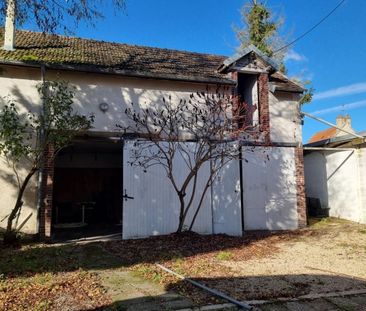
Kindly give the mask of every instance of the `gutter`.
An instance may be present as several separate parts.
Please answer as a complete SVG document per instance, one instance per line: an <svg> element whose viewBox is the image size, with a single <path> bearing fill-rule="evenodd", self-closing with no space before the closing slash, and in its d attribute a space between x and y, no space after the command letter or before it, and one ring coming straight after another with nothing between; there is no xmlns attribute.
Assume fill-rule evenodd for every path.
<svg viewBox="0 0 366 311"><path fill-rule="evenodd" d="M56 64L48 63L27 62L7 60L0 60L0 64L4 65L29 67L38 68L43 66L48 69L74 71L90 73L107 74L117 75L122 76L128 77L149 79L178 81L182 82L214 84L230 85L234 85L237 83L233 80L229 79L223 79L211 77L206 78L198 77L189 77L180 75L170 74L166 74L148 73L140 71L133 71L113 69L109 67L103 67L99 68L95 66L89 65Z"/></svg>
<svg viewBox="0 0 366 311"><path fill-rule="evenodd" d="M43 166L41 165L38 172L38 181L37 198L36 209L37 213L36 222L36 230L37 234L40 234L40 212L42 203L42 199L43 193L42 194L43 184ZM41 65L41 82L43 83L45 80L46 70L45 66ZM37 137L37 140L42 140L43 138L43 130L42 128L39 137ZM42 106L39 113L44 114L44 105L42 100Z"/></svg>
<svg viewBox="0 0 366 311"><path fill-rule="evenodd" d="M353 151L356 149L354 148L341 148L333 147L335 148L327 147L303 147L304 152L305 151L309 150L310 151Z"/></svg>

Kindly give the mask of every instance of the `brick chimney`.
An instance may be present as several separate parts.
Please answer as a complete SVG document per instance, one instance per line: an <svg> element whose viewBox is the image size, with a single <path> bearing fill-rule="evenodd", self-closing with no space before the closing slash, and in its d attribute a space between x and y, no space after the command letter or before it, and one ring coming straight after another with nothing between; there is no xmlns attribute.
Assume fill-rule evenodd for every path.
<svg viewBox="0 0 366 311"><path fill-rule="evenodd" d="M15 32L15 0L8 0L7 3L7 9L5 23L4 43L3 48L5 50L10 51L14 50Z"/></svg>
<svg viewBox="0 0 366 311"><path fill-rule="evenodd" d="M341 128L346 130L352 133L356 133L355 132L352 127L351 123L351 119L350 115L338 115L336 119L336 125ZM348 134L338 129L336 131L336 137L347 135L349 135Z"/></svg>

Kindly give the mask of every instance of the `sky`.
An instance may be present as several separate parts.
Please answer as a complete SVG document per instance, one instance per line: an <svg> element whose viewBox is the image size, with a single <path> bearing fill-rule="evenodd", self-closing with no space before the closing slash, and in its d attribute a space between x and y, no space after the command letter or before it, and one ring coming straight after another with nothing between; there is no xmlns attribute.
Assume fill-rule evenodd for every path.
<svg viewBox="0 0 366 311"><path fill-rule="evenodd" d="M336 12L312 32L292 46L288 53L286 63L289 75L311 80L315 93L313 102L304 106L302 110L334 123L338 114L349 114L352 119L352 125L356 131L366 130L366 60L366 0L347 0ZM234 26L242 26L240 9L248 0L127 0L125 12L114 12L109 0L105 1L101 11L106 19L97 21L94 28L82 23L75 31L75 35L87 38L125 43L224 55L231 56L239 44L233 31ZM279 16L284 17L285 21L280 33L290 39L295 39L309 29L332 10L342 0L267 0L268 7ZM303 141L307 142L311 135L320 130L326 129L327 126L306 117L303 132ZM33 25L24 25L29 29Z"/></svg>

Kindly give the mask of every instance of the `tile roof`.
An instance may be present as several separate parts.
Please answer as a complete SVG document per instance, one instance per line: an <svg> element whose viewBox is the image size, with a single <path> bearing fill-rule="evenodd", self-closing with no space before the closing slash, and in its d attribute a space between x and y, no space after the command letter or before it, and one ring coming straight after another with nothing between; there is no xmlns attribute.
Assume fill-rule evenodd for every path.
<svg viewBox="0 0 366 311"><path fill-rule="evenodd" d="M109 73L138 77L179 80L197 82L225 84L236 84L226 74L222 74L217 71L219 67L227 58L226 56L196 53L192 52L124 44L48 34L31 31L17 30L15 37L15 51L0 50L0 63L38 64L45 64L50 68ZM305 90L277 71L268 78L276 84L276 89L294 92L301 92ZM0 42L3 42L4 29L0 27Z"/></svg>
<svg viewBox="0 0 366 311"><path fill-rule="evenodd" d="M335 128L328 128L328 129L318 132L313 135L308 142L308 143L312 143L328 139L333 138L337 135L336 134L337 129Z"/></svg>
<svg viewBox="0 0 366 311"><path fill-rule="evenodd" d="M223 56L149 47L123 44L56 35L46 34L30 31L16 31L15 50L11 51L0 50L0 62L11 61L34 63L45 63L49 65L62 65L81 69L90 67L98 70L126 74L140 74L147 77L154 77L158 76L183 80L198 81L220 83L234 83L226 75L220 74L215 70L227 58ZM0 42L3 41L3 27L0 31Z"/></svg>
<svg viewBox="0 0 366 311"><path fill-rule="evenodd" d="M276 72L271 75L270 80L271 81L275 84L277 92L278 91L297 92L301 93L305 91L305 88L298 84L292 81L280 72Z"/></svg>

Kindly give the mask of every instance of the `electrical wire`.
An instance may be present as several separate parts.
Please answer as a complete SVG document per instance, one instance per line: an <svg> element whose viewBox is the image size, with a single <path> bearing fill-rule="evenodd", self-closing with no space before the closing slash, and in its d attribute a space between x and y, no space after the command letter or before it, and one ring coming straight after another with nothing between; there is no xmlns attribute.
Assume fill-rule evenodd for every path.
<svg viewBox="0 0 366 311"><path fill-rule="evenodd" d="M342 0L338 5L325 16L317 23L307 31L297 38L291 42L280 48L273 52L275 53L272 54L275 54L288 47L292 45L307 35L311 32L321 24L335 12L346 0Z"/></svg>

